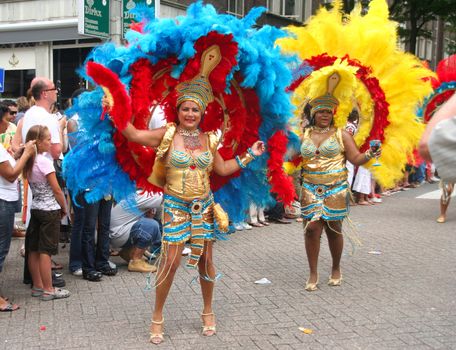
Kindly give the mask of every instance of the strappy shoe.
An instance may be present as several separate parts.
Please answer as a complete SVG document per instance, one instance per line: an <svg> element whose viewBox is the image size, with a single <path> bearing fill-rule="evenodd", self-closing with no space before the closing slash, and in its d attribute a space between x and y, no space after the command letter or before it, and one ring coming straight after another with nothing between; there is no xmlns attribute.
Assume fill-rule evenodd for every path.
<svg viewBox="0 0 456 350"><path fill-rule="evenodd" d="M318 290L319 277L317 275L317 279L315 283L309 283L309 281L310 277L306 282L305 289L307 291L314 291Z"/></svg>
<svg viewBox="0 0 456 350"><path fill-rule="evenodd" d="M150 337L149 342L153 344L157 345L161 344L164 340L163 326L162 328L162 332L158 333L153 333L155 332L150 331ZM152 318L152 324L161 325L164 323L164 319L163 317L161 321L154 321Z"/></svg>
<svg viewBox="0 0 456 350"><path fill-rule="evenodd" d="M205 336L209 337L215 335L216 333L216 326L215 324L210 326L204 325L204 316L214 316L214 313L212 312L210 313L202 313L201 315L203 323L202 330L202 335Z"/></svg>
<svg viewBox="0 0 456 350"><path fill-rule="evenodd" d="M342 275L341 274L340 278L336 279L332 278L332 276L329 277L328 284L330 286L341 286L342 279Z"/></svg>

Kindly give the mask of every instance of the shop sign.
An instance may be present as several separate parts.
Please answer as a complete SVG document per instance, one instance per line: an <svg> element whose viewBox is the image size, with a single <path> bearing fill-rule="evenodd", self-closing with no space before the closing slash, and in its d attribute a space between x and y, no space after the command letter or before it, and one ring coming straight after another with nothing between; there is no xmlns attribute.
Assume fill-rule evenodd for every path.
<svg viewBox="0 0 456 350"><path fill-rule="evenodd" d="M82 35L92 36L102 38L109 38L110 10L109 12L110 6L109 0L78 0L78 33Z"/></svg>
<svg viewBox="0 0 456 350"><path fill-rule="evenodd" d="M3 93L4 91L4 84L5 70L2 68L0 68L0 93Z"/></svg>
<svg viewBox="0 0 456 350"><path fill-rule="evenodd" d="M151 8L155 6L155 14L157 14L157 10L159 5L159 0L122 0L122 37L125 38L125 33L130 29L130 24L136 22L135 15L129 12L131 10L135 8L139 4L145 4Z"/></svg>

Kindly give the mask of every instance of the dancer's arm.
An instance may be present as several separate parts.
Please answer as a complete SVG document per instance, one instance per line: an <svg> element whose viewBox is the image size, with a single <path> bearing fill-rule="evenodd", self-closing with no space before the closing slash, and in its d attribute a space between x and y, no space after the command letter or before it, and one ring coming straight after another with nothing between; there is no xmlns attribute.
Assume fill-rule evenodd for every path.
<svg viewBox="0 0 456 350"><path fill-rule="evenodd" d="M122 130L122 134L130 141L146 146L154 147L158 147L166 131L166 127L159 128L150 130L142 130L138 129L128 122L126 128Z"/></svg>
<svg viewBox="0 0 456 350"><path fill-rule="evenodd" d="M345 149L345 155L347 160L351 163L357 166L362 165L366 163L375 156L378 157L381 153L380 148L375 154L370 150L366 151L365 153L361 153L357 147L357 146L352 135L350 135L347 131L343 130L342 133L342 137Z"/></svg>
<svg viewBox="0 0 456 350"><path fill-rule="evenodd" d="M219 175L224 176L228 176L241 169L241 166L236 158L227 160L224 160L218 152L216 152L214 162L214 171ZM264 143L261 141L257 141L252 145L251 150L255 157L261 156L264 153L265 149ZM245 153L238 158L238 159L242 160L244 155L248 156L246 151Z"/></svg>

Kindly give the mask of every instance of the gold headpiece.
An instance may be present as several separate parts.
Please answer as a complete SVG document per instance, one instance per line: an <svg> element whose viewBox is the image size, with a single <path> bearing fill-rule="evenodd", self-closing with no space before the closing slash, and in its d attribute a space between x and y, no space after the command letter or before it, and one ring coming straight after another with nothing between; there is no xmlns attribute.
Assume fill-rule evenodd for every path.
<svg viewBox="0 0 456 350"><path fill-rule="evenodd" d="M214 100L210 83L209 84L208 76L221 61L221 55L219 46L213 45L204 51L201 58L201 67L199 73L191 80L180 83L176 88L178 95L176 106L178 106L185 101L191 101L197 104L202 112L206 109L207 105Z"/></svg>
<svg viewBox="0 0 456 350"><path fill-rule="evenodd" d="M328 77L328 82L327 93L321 96L317 97L310 101L311 109L311 116L313 116L317 111L322 110L330 110L334 113L335 109L339 104L339 102L332 94L334 90L338 84L340 80L340 75L336 72Z"/></svg>

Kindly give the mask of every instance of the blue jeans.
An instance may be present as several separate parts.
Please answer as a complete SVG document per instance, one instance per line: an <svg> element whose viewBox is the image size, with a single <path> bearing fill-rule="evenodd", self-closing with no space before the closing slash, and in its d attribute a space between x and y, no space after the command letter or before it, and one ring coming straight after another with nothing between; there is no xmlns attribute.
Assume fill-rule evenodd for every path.
<svg viewBox="0 0 456 350"><path fill-rule="evenodd" d="M160 225L155 219L151 218L141 217L132 227L130 231L130 235L128 240L122 248L127 248L133 246L142 249L147 249L150 247L150 252L158 252L161 246L161 232Z"/></svg>
<svg viewBox="0 0 456 350"><path fill-rule="evenodd" d="M9 251L14 225L15 212L17 205L18 201L7 201L0 199L0 273L2 270L4 261Z"/></svg>
<svg viewBox="0 0 456 350"><path fill-rule="evenodd" d="M70 253L70 270L75 271L78 267L79 258L80 256L82 270L87 273L98 269L102 269L109 266L108 260L110 255L109 252L109 230L112 204L112 200L101 200L94 203L87 203L81 194L77 199L80 206L74 205L75 213L75 223L73 227L72 233ZM97 242L95 245L95 231L97 227ZM80 249L78 246L80 241Z"/></svg>

